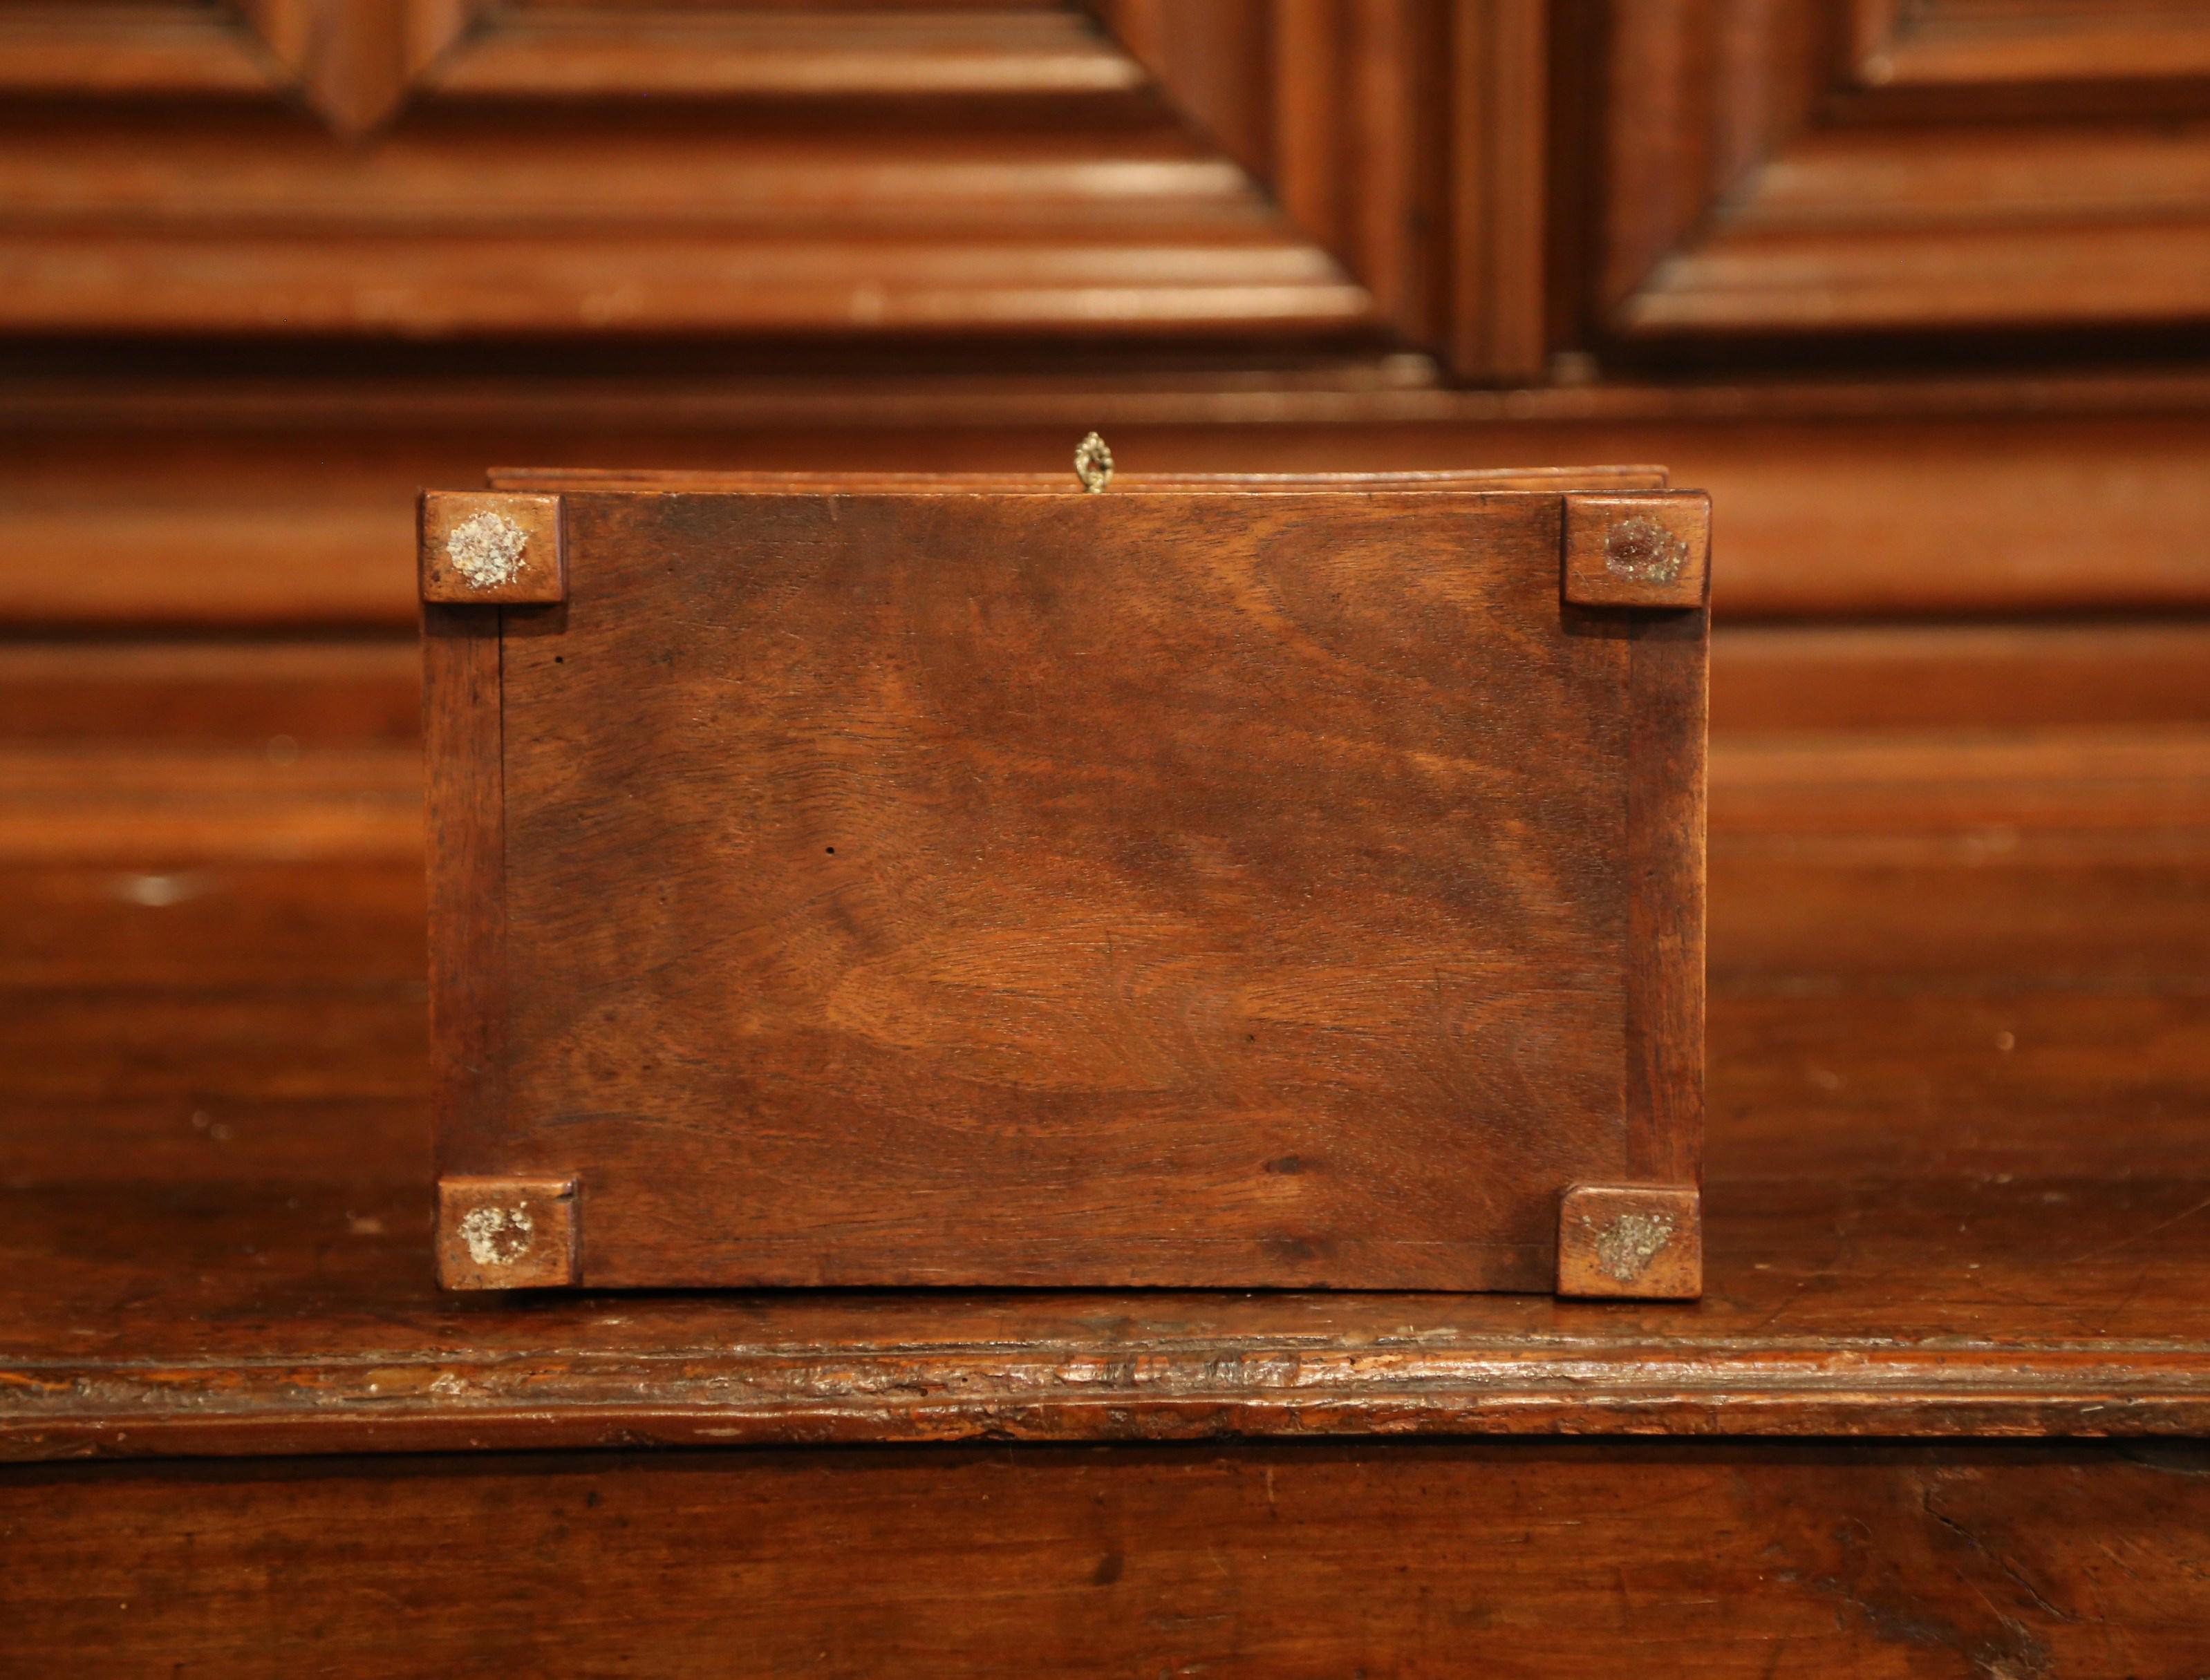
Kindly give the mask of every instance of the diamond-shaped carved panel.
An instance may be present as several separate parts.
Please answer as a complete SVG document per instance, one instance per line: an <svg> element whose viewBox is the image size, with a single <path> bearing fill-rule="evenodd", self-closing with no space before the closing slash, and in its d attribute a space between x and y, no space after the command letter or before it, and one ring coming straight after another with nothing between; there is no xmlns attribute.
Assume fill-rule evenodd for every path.
<svg viewBox="0 0 2210 1680"><path fill-rule="evenodd" d="M159 147L145 144L154 114L98 86L63 124L0 124L0 330L267 331L451 336L479 333L975 334L1097 337L1192 334L1294 340L1377 330L1375 297L1184 114L1086 9L462 6L450 0L255 0L239 9L190 9L195 39L270 93L259 107L209 104L206 120L163 123ZM69 203L66 227L43 208Z"/></svg>
<svg viewBox="0 0 2210 1680"><path fill-rule="evenodd" d="M61 120L0 120L0 331L480 334L990 334L1048 340L1198 335L1305 346L1322 337L1434 351L1481 376L1526 376L1543 363L1541 0L1225 0L1198 9L1139 0L933 6L876 0L644 5L521 0L236 0L234 4L0 8L0 86L75 98ZM177 94L213 95L178 121Z"/></svg>
<svg viewBox="0 0 2210 1680"><path fill-rule="evenodd" d="M1594 305L1600 325L1628 340L1697 335L2175 324L2210 320L2210 130L2174 116L2201 112L2201 79L2210 68L2210 10L2163 0L1607 0L1598 94L1607 112Z"/></svg>

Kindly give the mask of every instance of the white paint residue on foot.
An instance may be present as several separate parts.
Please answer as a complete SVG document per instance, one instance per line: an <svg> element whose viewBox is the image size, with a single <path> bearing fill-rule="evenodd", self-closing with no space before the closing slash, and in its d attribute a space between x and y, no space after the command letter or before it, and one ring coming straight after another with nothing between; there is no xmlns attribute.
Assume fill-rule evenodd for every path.
<svg viewBox="0 0 2210 1680"><path fill-rule="evenodd" d="M474 587L485 588L505 585L516 575L528 541L528 533L520 526L495 511L479 512L456 527L447 541L447 555L456 570Z"/></svg>
<svg viewBox="0 0 2210 1680"><path fill-rule="evenodd" d="M1596 1248L1599 1266L1609 1276L1623 1285L1631 1283L1643 1274L1655 1256L1668 1244L1675 1231L1672 1220L1665 1216L1628 1213L1619 1216L1597 1238Z"/></svg>
<svg viewBox="0 0 2210 1680"><path fill-rule="evenodd" d="M473 1260L480 1268L509 1265L528 1249L534 1232L534 1223L525 1205L513 1208L479 1207L468 1212L460 1221L459 1231Z"/></svg>

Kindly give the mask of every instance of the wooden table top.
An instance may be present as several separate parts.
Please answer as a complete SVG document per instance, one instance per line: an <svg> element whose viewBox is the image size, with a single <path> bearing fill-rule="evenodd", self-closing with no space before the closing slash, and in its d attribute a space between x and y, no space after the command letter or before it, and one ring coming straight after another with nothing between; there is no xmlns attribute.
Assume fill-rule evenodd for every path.
<svg viewBox="0 0 2210 1680"><path fill-rule="evenodd" d="M417 768L406 740L0 745L0 869L10 914L0 948L0 1456L19 1458L619 1444L1201 1437L1475 1432L2016 1435L2210 1432L2210 731L2122 727L1999 733L1726 736L1713 751L1709 1296L1693 1306L1561 1303L1537 1297L1148 1292L614 1294L520 1300L441 1297L430 1266Z"/></svg>

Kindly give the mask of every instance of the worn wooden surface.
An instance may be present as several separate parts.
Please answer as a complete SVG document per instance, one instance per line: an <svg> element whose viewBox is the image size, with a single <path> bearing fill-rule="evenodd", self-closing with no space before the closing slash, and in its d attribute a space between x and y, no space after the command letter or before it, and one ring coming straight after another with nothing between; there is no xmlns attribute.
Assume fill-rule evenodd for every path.
<svg viewBox="0 0 2210 1680"><path fill-rule="evenodd" d="M2201 7L1997 0L1491 0L1452 8L1448 50L1420 51L1410 5L1114 3L1111 41L1053 6L498 7L289 0L239 7L1 6L0 623L0 1399L17 1453L624 1441L659 1378L703 1440L1325 1427L1336 1444L865 1452L13 1468L0 1478L0 1668L41 1672L972 1671L1468 1672L2188 1676L2201 1671L2200 1460L2184 1448L1452 1444L1374 1442L1394 1394L1470 1427L2202 1430L2205 635L2200 623L1802 623L1805 619L2201 611L2206 491ZM1695 1310L1393 1299L1083 1298L649 1302L640 1317L585 1300L516 1327L430 1296L411 504L421 485L472 486L486 461L1053 471L1092 426L1130 468L1297 470L1665 459L1724 508L1715 680L1713 1296Z"/></svg>
<svg viewBox="0 0 2210 1680"><path fill-rule="evenodd" d="M1873 709L1914 659L1952 659L1962 630L1837 636L1789 702L1822 732L1719 732L1712 763L1712 1075L1706 1300L1693 1307L1363 1295L641 1296L506 1305L439 1299L431 1282L420 864L411 747L379 744L380 704L344 739L289 655L272 651L259 688L183 688L190 660L84 647L69 667L81 689L112 658L117 683L151 682L231 732L187 745L53 739L65 718L30 716L41 738L11 743L0 854L15 913L5 927L0 1146L0 1412L14 1456L577 1443L1456 1430L2065 1432L2210 1430L2210 1194L2200 1148L2210 1090L2204 929L2210 922L2210 757L2181 627L2107 633L2133 683L2116 719L2095 683L2053 684L2030 735L1905 728ZM2093 669L2086 631L2023 627L1986 640L1985 658ZM1720 637L1718 692L1757 678L1758 640ZM330 662L329 695L353 690L366 659Z"/></svg>
<svg viewBox="0 0 2210 1680"><path fill-rule="evenodd" d="M1166 1448L981 1448L764 1454L568 1454L17 1471L0 1479L0 1614L17 1671L240 1677L510 1672L880 1676L1214 1674L1286 1680L1501 1673L1570 1680L1607 1672L1790 1680L2035 1680L2047 1676L2193 1676L2210 1643L2210 1480L2199 1448L1407 1442Z"/></svg>
<svg viewBox="0 0 2210 1680"><path fill-rule="evenodd" d="M1700 1109L1701 616L1631 641L1627 612L1561 611L1555 495L1211 491L1060 493L567 494L571 593L556 621L508 619L504 641L505 990L480 1001L506 1024L504 1123L458 1113L448 1171L578 1177L583 1281L608 1286L893 1284L1548 1287L1559 1193L1568 1182L1694 1181Z"/></svg>

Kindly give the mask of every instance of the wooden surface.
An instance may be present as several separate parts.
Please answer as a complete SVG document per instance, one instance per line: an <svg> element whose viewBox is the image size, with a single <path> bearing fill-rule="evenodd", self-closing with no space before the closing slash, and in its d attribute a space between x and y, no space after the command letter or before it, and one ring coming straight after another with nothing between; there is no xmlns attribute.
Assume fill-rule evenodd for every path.
<svg viewBox="0 0 2210 1680"><path fill-rule="evenodd" d="M2032 733L1898 727L1851 696L1885 693L1917 652L1942 667L1964 632L1838 640L1795 708L1821 730L1719 734L1712 759L1712 1067L1706 1299L1691 1307L1395 1295L627 1296L509 1306L438 1298L431 1282L420 867L411 745L379 744L380 706L345 738L280 649L264 684L190 702L226 732L185 744L45 738L11 743L0 843L13 904L3 961L5 1271L0 1274L0 1410L15 1456L706 1442L1567 1430L1912 1434L2210 1430L2210 1187L2203 1180L2210 755L2179 627L2114 635L2113 660L2140 671L2142 638L2171 651L2165 720L2109 716L2095 684L2056 685ZM102 666L175 695L190 661L84 648L73 666L81 691ZM2089 668L2084 632L2021 627L1996 640L2024 664ZM1751 678L1757 639L1720 637L1716 691ZM359 683L365 659L329 662L333 693Z"/></svg>
<svg viewBox="0 0 2210 1680"><path fill-rule="evenodd" d="M602 1286L894 1284L1549 1287L1561 1189L1574 1181L1694 1183L1700 1123L1702 616L1561 610L1557 496L1292 486L1083 496L1068 478L1058 493L565 494L572 575L565 613L508 620L503 640L505 991L470 978L463 997L506 1037L504 1122L456 1110L447 1171L579 1178L583 1280Z"/></svg>
<svg viewBox="0 0 2210 1680"><path fill-rule="evenodd" d="M622 337L801 332L877 341L945 333L1042 342L1194 333L1289 349L1331 335L1431 352L1469 379L1538 379L1555 348L1749 332L1787 340L1917 330L2201 324L2210 218L2199 116L2210 33L2196 7L2061 0L2026 8L1869 0L1223 0L1185 9L1151 0L1001 6L696 3L667 8L272 0L251 6L0 7L0 79L20 113L0 129L0 328L20 333Z"/></svg>
<svg viewBox="0 0 2210 1680"><path fill-rule="evenodd" d="M1295 346L1315 336L1388 337L1446 352L1471 376L1540 371L1544 10L1518 0L1500 12L1407 0L1163 6L1152 0L998 6L697 3L666 8L285 0L240 9L0 7L0 83L38 113L0 135L0 328L442 336L516 332L604 338L669 333L1028 336L1031 341L1198 332ZM137 142L166 117L168 146L149 154Z"/></svg>
<svg viewBox="0 0 2210 1680"><path fill-rule="evenodd" d="M1331 468L1664 459L1723 507L1722 617L2200 610L2206 504L2204 14L2190 3L1846 0L1097 0L1096 4L704 0L674 7L276 0L253 5L0 5L0 625L324 629L411 623L405 531L419 490L471 487L493 460L666 467L1054 468L1076 437L1102 426L1132 468Z"/></svg>
<svg viewBox="0 0 2210 1680"><path fill-rule="evenodd" d="M1571 1680L1608 1671L1767 1679L1990 1680L1990 1677L2193 1675L2210 1638L2202 1585L2210 1492L2199 1447L1834 1447L1604 1442L1400 1442L1113 1449L1025 1448L532 1455L20 1471L0 1479L0 1601L13 1655L86 1675L382 1675L417 1671L982 1677L1032 1671L1096 1677L1194 1672L1291 1680L1498 1673Z"/></svg>
<svg viewBox="0 0 2210 1680"><path fill-rule="evenodd" d="M2183 375L2022 381L1844 381L1461 393L1408 380L1398 364L1197 376L1066 371L896 377L744 372L628 379L509 376L480 378L0 380L0 622L29 629L411 629L414 623L414 509L420 489L480 487L486 465L528 461L619 470L1005 470L1060 476L1084 432L1102 427L1124 473L1428 470L1658 461L1714 496L1717 621L2200 611L2210 596L2201 533L2210 525L2210 382Z"/></svg>
<svg viewBox="0 0 2210 1680"><path fill-rule="evenodd" d="M523 334L617 337L669 333L1096 334L1242 331L1288 338L1371 328L1377 299L1084 13L1066 6L851 9L820 6L396 7L380 0L301 0L233 12L210 8L0 9L0 82L31 83L0 136L0 329L16 333L333 334L379 338ZM405 39L414 14L443 25ZM178 122L178 95L202 95Z"/></svg>
<svg viewBox="0 0 2210 1680"><path fill-rule="evenodd" d="M2203 9L2188 0L1112 0L1101 27L1042 0L555 5L261 0L251 6L0 4L0 1410L15 1455L221 1452L217 1463L10 1466L0 1477L0 1669L39 1672L1096 1672L2189 1676L2202 1671L2201 1453L2184 1442L1866 1445L1847 1433L2205 1431L2205 952L2210 388L2203 376ZM431 1294L413 498L514 460L643 468L1063 470L1094 427L1131 472L1344 470L1663 459L1717 496L1711 1298L1693 1310L1387 1297L588 1298L519 1322ZM1791 1442L1404 1442L1388 1431L1812 1431ZM942 1438L1194 1436L1242 1430L1329 1439L984 1448ZM602 1446L668 1438L764 1449L450 1457L456 1446ZM265 1460L270 1452L409 1446L434 1454Z"/></svg>
<svg viewBox="0 0 2210 1680"><path fill-rule="evenodd" d="M2084 0L2025 6L1858 0L1622 0L1567 3L1581 58L1573 107L1606 112L1591 196L1599 205L1594 292L1600 328L1633 340L1743 333L1770 335L2201 321L2210 308L2210 138L2178 115L2200 112L2210 19L2199 6L2115 6Z"/></svg>
<svg viewBox="0 0 2210 1680"><path fill-rule="evenodd" d="M0 625L325 629L411 623L405 531L419 490L471 487L494 460L667 467L1054 468L1076 437L1102 426L1135 470L1362 468L1663 459L1718 497L1722 617L2200 610L2206 469L2204 16L2194 5L1824 0L1126 0L996 5L709 0L673 7L289 0L251 6L0 5Z"/></svg>

